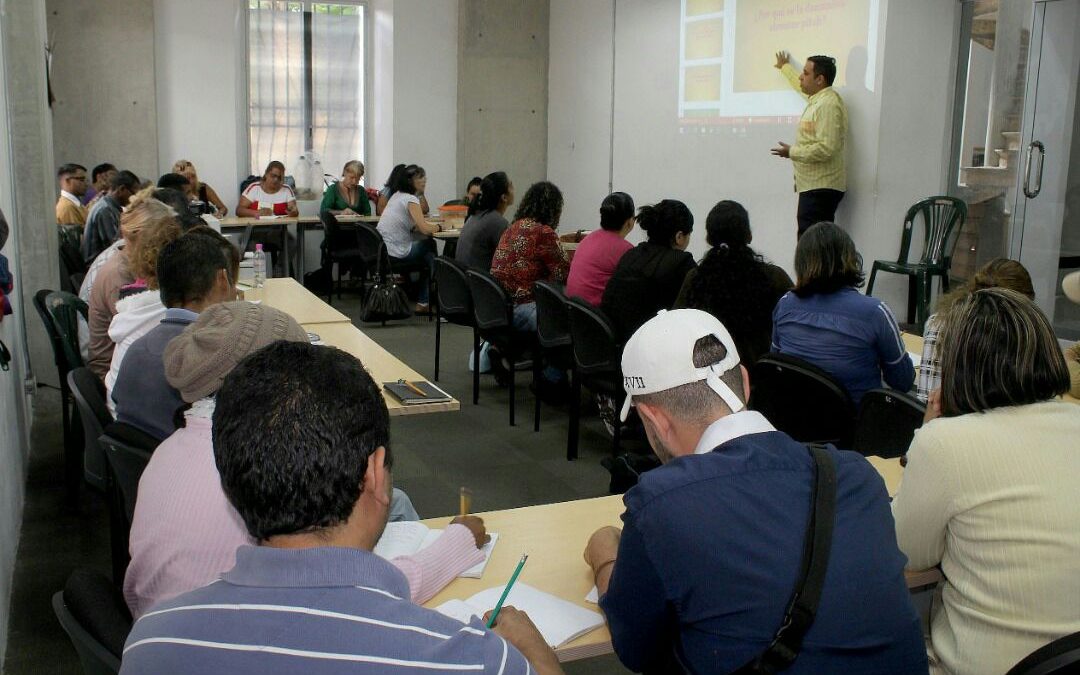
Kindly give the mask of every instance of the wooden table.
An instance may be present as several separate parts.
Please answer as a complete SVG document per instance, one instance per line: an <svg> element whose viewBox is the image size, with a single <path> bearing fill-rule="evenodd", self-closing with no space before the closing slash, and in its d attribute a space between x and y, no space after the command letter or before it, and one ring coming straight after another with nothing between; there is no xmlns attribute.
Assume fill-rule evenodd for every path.
<svg viewBox="0 0 1080 675"><path fill-rule="evenodd" d="M295 268L296 272L296 278L302 282L305 271L305 235L307 230L323 227L319 215L310 215L294 217L266 218L238 217L232 216L221 219L220 223L223 230L244 228L245 232L242 241L245 248L253 230L258 227L267 228L278 228L282 231L283 243L283 255L287 262L289 258L288 237L288 225L296 225L298 254ZM360 222L369 223L378 223L380 216L337 216L338 222L343 224Z"/></svg>
<svg viewBox="0 0 1080 675"><path fill-rule="evenodd" d="M299 324L344 323L351 326L351 321L347 316L327 304L304 287L294 279L287 277L266 279L264 288L246 290L245 295L246 300L259 301L285 312L294 318Z"/></svg>
<svg viewBox="0 0 1080 675"><path fill-rule="evenodd" d="M325 344L336 347L358 358L363 364L380 388L387 382L395 382L399 379L410 381L426 380L426 378L398 359L352 324L340 323L303 323L305 330L317 334ZM390 416L399 416L451 411L460 410L460 403L455 398L448 402L424 404L404 405L394 396L383 390L383 394Z"/></svg>
<svg viewBox="0 0 1080 675"><path fill-rule="evenodd" d="M593 574L582 558L586 543L593 532L605 525L622 526L620 517L624 510L621 494L604 497L475 514L482 517L488 530L501 534L482 579L457 578L424 605L433 608L451 599L465 599L482 590L506 583L522 553L527 552L531 555L518 580L591 610L599 612L599 607L584 600L594 584ZM613 652L608 627L603 626L565 645L556 652L561 662L582 659ZM942 577L937 570L905 573L909 589L916 590L937 583ZM422 522L433 528L445 528L451 517L429 519Z"/></svg>

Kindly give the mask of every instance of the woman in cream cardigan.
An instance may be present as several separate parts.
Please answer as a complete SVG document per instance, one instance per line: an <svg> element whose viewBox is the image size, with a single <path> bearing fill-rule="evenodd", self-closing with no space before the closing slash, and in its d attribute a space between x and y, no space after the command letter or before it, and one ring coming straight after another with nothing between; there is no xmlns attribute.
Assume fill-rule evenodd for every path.
<svg viewBox="0 0 1080 675"><path fill-rule="evenodd" d="M1049 322L1032 301L1017 292L993 287L962 298L941 316L939 348L941 387L930 394L927 423L917 432L910 447L902 487L892 503L900 549L908 556L910 570L940 566L945 578L931 611L929 655L932 673L1003 674L1030 652L1060 637L1080 630L1080 509L1076 481L1080 473L1080 407L1057 398L1069 388L1069 372Z"/></svg>

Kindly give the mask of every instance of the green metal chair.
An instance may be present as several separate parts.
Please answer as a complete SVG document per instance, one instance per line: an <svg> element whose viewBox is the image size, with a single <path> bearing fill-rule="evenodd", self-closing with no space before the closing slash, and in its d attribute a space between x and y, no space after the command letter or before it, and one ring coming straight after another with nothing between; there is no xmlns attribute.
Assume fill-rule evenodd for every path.
<svg viewBox="0 0 1080 675"><path fill-rule="evenodd" d="M61 289L73 293L78 294L78 287L71 288L71 279L73 275L81 273L85 274L88 269L88 264L83 260L80 250L82 228L74 225L57 225L58 237L58 246Z"/></svg>
<svg viewBox="0 0 1080 675"><path fill-rule="evenodd" d="M65 469L65 481L69 498L73 500L77 496L80 479L83 469L83 440L81 436L81 422L69 413L72 395L67 378L69 372L84 365L78 343L78 314L88 317L88 305L73 294L63 291L40 290L35 296L35 304L39 310L44 309L43 319L47 317L46 328L51 340L61 388L65 441L64 463Z"/></svg>
<svg viewBox="0 0 1080 675"><path fill-rule="evenodd" d="M957 198L946 196L934 196L922 200L910 207L904 219L899 256L896 261L874 260L866 294L871 296L878 271L907 275L909 284L907 322L922 327L928 317L931 298L932 279L936 276L941 278L943 292L949 291L949 274L953 251L967 215L966 203ZM908 260L915 221L920 215L924 225L924 244L922 256L916 263Z"/></svg>

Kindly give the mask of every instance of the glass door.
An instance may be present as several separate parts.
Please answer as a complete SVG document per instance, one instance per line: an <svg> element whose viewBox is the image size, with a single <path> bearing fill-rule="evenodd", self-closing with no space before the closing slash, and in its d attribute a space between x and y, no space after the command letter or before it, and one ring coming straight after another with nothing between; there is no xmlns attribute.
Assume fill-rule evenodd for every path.
<svg viewBox="0 0 1080 675"><path fill-rule="evenodd" d="M991 259L1009 255L1010 237L1016 223L1023 223L1023 214L1017 212L1016 192L1022 118L1028 73L1028 57L1031 32L1032 3L1024 0L966 0L962 6L960 53L958 63L950 174L952 180L948 193L964 200L968 206L968 217L957 240L950 275L955 282L967 281L982 264Z"/></svg>
<svg viewBox="0 0 1080 675"><path fill-rule="evenodd" d="M1019 259L1032 274L1038 304L1052 320L1059 337L1073 340L1080 339L1080 307L1070 302L1061 292L1061 281L1065 274L1080 268L1080 110L1077 104L1077 84L1080 79L1080 45L1075 37L1080 33L1080 0L1038 0L1034 5L1020 143L1020 153L1014 205L1014 222L1010 244L1011 257Z"/></svg>

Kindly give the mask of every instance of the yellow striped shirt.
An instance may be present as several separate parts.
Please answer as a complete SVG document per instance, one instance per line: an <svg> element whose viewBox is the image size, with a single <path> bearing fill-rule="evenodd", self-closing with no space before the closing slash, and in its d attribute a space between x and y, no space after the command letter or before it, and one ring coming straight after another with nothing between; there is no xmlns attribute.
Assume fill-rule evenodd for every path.
<svg viewBox="0 0 1080 675"><path fill-rule="evenodd" d="M846 190L845 143L848 127L847 111L842 99L832 87L827 87L809 97L802 93L799 84L799 73L789 64L785 64L780 70L790 84L809 101L800 120L795 142L790 149L790 158L793 164L796 191L801 192L816 189Z"/></svg>

